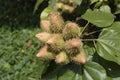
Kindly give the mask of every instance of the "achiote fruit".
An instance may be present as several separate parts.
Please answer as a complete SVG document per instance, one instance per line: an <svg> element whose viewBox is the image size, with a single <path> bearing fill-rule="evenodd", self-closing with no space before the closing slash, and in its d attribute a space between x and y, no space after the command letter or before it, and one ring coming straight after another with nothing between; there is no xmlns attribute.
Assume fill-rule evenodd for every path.
<svg viewBox="0 0 120 80"><path fill-rule="evenodd" d="M65 49L68 54L70 55L74 55L79 52L82 45L82 43L80 39L74 38L73 39L66 41L65 45Z"/></svg>
<svg viewBox="0 0 120 80"><path fill-rule="evenodd" d="M78 25L77 24L72 22L68 22L65 26L63 30L63 37L66 41L67 40L78 37L80 33L80 29Z"/></svg>
<svg viewBox="0 0 120 80"><path fill-rule="evenodd" d="M38 53L36 56L42 60L47 61L45 60L50 60L55 58L55 54L51 52L50 53L47 49L47 46L44 46Z"/></svg>
<svg viewBox="0 0 120 80"><path fill-rule="evenodd" d="M50 28L52 33L61 33L64 26L64 21L59 12L51 12L49 16L50 18L51 27Z"/></svg>
<svg viewBox="0 0 120 80"><path fill-rule="evenodd" d="M51 24L49 20L41 20L41 27L44 31L49 32L50 32L50 28Z"/></svg>
<svg viewBox="0 0 120 80"><path fill-rule="evenodd" d="M57 52L56 53L60 51L64 48L64 41L61 35L62 34L53 34L50 38L46 43L48 47L49 50L53 52Z"/></svg>
<svg viewBox="0 0 120 80"><path fill-rule="evenodd" d="M80 52L74 56L71 57L71 60L77 64L85 64L86 62L86 55L84 49L82 48Z"/></svg>
<svg viewBox="0 0 120 80"><path fill-rule="evenodd" d="M39 39L41 42L45 43L51 36L52 35L46 32L42 32L35 35L35 37Z"/></svg>
<svg viewBox="0 0 120 80"><path fill-rule="evenodd" d="M64 64L68 64L69 63L69 59L66 53L66 52L63 51L61 52L60 53L56 55L55 61L56 63L64 65Z"/></svg>

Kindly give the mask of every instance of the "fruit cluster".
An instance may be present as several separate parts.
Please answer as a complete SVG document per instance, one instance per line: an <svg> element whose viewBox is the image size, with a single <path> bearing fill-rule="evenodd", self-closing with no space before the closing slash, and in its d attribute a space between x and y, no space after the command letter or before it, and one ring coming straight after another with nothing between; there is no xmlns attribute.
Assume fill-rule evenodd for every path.
<svg viewBox="0 0 120 80"><path fill-rule="evenodd" d="M67 12L72 13L76 7L77 6L74 1L75 0L57 0L56 7L59 11Z"/></svg>
<svg viewBox="0 0 120 80"><path fill-rule="evenodd" d="M76 23L72 22L68 21L70 22L64 22L64 21L59 12L51 12L49 15L49 20L42 20L41 23L41 27L44 31L45 32L41 32L35 35L41 42L45 43L45 46L40 50L36 56L42 60L44 61L48 60L55 59L55 62L59 64L68 64L70 62L74 62L78 64L85 64L86 62L86 57L85 52L83 48L83 44L80 38L79 37L81 31L79 27Z"/></svg>

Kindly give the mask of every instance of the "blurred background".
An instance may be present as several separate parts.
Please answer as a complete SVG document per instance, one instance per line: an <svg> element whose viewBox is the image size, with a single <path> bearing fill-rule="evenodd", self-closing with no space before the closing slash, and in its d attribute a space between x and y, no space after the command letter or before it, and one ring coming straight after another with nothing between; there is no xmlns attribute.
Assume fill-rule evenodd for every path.
<svg viewBox="0 0 120 80"><path fill-rule="evenodd" d="M42 10L46 7L47 7L47 2L46 0L40 5L38 10L34 13L33 13L36 1L37 0L0 0L0 80L38 80L42 71L43 66L44 63L35 57L37 56L35 56L42 45L35 37L34 35L39 32L41 31L40 28L39 24L40 20L39 17Z"/></svg>

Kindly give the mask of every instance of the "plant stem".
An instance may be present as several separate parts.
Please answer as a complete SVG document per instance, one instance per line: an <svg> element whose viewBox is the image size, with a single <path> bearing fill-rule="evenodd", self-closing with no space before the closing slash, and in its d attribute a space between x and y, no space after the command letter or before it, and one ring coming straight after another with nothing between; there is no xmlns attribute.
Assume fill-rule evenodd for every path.
<svg viewBox="0 0 120 80"><path fill-rule="evenodd" d="M85 35L89 36L90 35L98 32L102 30L102 29L95 31L85 34Z"/></svg>
<svg viewBox="0 0 120 80"><path fill-rule="evenodd" d="M99 39L82 39L82 41L97 41Z"/></svg>
<svg viewBox="0 0 120 80"><path fill-rule="evenodd" d="M79 36L81 36L81 35L88 26L89 25L89 21L88 21L84 28L82 30Z"/></svg>

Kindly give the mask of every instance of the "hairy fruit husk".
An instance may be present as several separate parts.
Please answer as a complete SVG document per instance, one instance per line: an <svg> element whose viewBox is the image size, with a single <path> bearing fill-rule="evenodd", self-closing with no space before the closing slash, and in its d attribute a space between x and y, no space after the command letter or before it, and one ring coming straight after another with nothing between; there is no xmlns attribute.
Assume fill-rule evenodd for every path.
<svg viewBox="0 0 120 80"><path fill-rule="evenodd" d="M64 48L64 41L61 35L62 34L52 34L52 35L48 41L46 43L48 47L48 50L53 52L57 52L56 53L60 51Z"/></svg>
<svg viewBox="0 0 120 80"><path fill-rule="evenodd" d="M72 22L68 22L65 26L63 30L63 37L65 40L69 40L70 39L79 37L80 32L80 28L79 27L76 23Z"/></svg>
<svg viewBox="0 0 120 80"><path fill-rule="evenodd" d="M51 12L49 16L50 17L51 27L50 28L52 33L61 33L64 26L64 21L59 12Z"/></svg>
<svg viewBox="0 0 120 80"><path fill-rule="evenodd" d="M51 52L50 53L47 49L47 46L44 46L38 53L36 56L42 60L44 61L54 59L55 58L55 54Z"/></svg>
<svg viewBox="0 0 120 80"><path fill-rule="evenodd" d="M66 41L65 45L65 49L67 53L67 54L71 55L75 55L76 53L80 52L81 46L82 48L82 43L80 39L76 38L73 38L73 39Z"/></svg>
<svg viewBox="0 0 120 80"><path fill-rule="evenodd" d="M82 48L80 52L74 56L71 57L71 59L74 63L79 64L85 64L86 62L87 61L85 52L83 48Z"/></svg>
<svg viewBox="0 0 120 80"><path fill-rule="evenodd" d="M65 51L64 51L60 52L60 53L56 55L55 62L62 65L67 64L69 63L69 59L68 56Z"/></svg>
<svg viewBox="0 0 120 80"><path fill-rule="evenodd" d="M42 27L43 31L50 32L50 28L51 24L49 20L41 20L41 29Z"/></svg>
<svg viewBox="0 0 120 80"><path fill-rule="evenodd" d="M35 35L35 37L39 39L41 42L45 43L51 36L52 35L46 32L42 32Z"/></svg>

